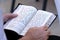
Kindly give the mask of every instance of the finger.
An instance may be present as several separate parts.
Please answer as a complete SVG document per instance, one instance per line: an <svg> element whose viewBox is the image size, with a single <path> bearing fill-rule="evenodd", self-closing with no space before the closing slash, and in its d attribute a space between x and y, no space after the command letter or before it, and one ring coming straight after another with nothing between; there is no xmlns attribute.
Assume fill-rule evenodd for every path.
<svg viewBox="0 0 60 40"><path fill-rule="evenodd" d="M42 26L41 29L44 30L48 30L48 27L46 26Z"/></svg>
<svg viewBox="0 0 60 40"><path fill-rule="evenodd" d="M49 34L51 33L49 29L47 32L46 30L47 35L51 35Z"/></svg>
<svg viewBox="0 0 60 40"><path fill-rule="evenodd" d="M12 14L10 13L6 14L8 13L4 14L3 13L3 18L4 22L8 21L8 20L13 18L17 16L17 14Z"/></svg>
<svg viewBox="0 0 60 40"><path fill-rule="evenodd" d="M18 16L16 15L18 14L7 14L6 17L7 15L8 19L10 19Z"/></svg>
<svg viewBox="0 0 60 40"><path fill-rule="evenodd" d="M43 28L45 31L49 29L48 28L47 26L43 26L45 27Z"/></svg>
<svg viewBox="0 0 60 40"><path fill-rule="evenodd" d="M50 33L49 29L47 32L46 30L46 40L48 40Z"/></svg>

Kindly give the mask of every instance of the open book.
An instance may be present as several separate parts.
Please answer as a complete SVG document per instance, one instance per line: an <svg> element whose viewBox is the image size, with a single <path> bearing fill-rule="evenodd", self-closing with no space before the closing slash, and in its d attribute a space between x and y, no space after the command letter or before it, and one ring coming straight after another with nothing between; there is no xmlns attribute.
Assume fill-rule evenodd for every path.
<svg viewBox="0 0 60 40"><path fill-rule="evenodd" d="M41 27L45 25L49 26L53 21L56 17L53 13L41 10L37 10L35 7L24 5L19 5L17 9L13 12L13 14L17 14L19 15L15 18L14 18L8 22L4 25L5 27L5 29L12 30L19 34L20 35L25 35L26 33L29 29L29 28L34 27Z"/></svg>

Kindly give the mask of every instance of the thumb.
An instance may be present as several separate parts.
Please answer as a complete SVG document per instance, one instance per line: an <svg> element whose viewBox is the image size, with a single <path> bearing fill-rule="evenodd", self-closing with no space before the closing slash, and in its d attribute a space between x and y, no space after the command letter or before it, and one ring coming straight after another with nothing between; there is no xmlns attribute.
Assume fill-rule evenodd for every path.
<svg viewBox="0 0 60 40"><path fill-rule="evenodd" d="M17 17L17 14L8 14L6 15L8 19L11 19Z"/></svg>
<svg viewBox="0 0 60 40"><path fill-rule="evenodd" d="M3 20L6 21L13 18L17 17L17 14L13 14L9 13L11 14L4 14L3 16Z"/></svg>

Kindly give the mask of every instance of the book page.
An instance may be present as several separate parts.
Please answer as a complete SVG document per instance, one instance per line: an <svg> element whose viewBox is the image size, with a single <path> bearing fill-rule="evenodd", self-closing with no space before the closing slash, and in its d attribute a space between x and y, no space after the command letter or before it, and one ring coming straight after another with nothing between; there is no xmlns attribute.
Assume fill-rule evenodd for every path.
<svg viewBox="0 0 60 40"><path fill-rule="evenodd" d="M29 23L21 34L21 35L25 35L26 33L29 29L29 28L34 27L41 27L45 25L49 26L55 18L56 16L53 14L52 13L40 10L39 11L38 10L36 14Z"/></svg>
<svg viewBox="0 0 60 40"><path fill-rule="evenodd" d="M37 9L31 6L24 5L20 5L14 12L13 14L18 14L18 16L10 21L9 24L8 22L6 26L5 24L5 29L11 30L16 32L20 35L21 32L29 22L36 13L37 11Z"/></svg>

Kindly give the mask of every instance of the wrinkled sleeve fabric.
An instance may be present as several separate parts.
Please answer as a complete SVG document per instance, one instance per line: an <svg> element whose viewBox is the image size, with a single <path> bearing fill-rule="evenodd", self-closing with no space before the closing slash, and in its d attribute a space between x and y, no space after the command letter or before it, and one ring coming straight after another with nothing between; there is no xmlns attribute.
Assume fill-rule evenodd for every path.
<svg viewBox="0 0 60 40"><path fill-rule="evenodd" d="M60 22L60 0L54 0L56 8L58 13L59 20Z"/></svg>
<svg viewBox="0 0 60 40"><path fill-rule="evenodd" d="M3 22L2 11L0 9L0 40L7 40L4 32Z"/></svg>

